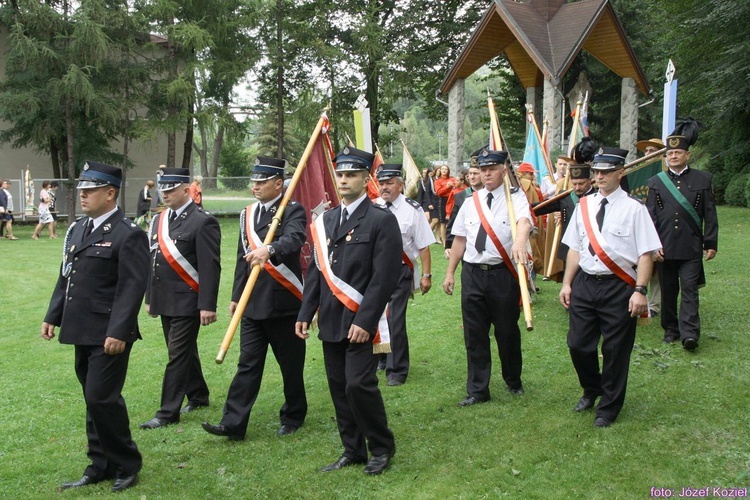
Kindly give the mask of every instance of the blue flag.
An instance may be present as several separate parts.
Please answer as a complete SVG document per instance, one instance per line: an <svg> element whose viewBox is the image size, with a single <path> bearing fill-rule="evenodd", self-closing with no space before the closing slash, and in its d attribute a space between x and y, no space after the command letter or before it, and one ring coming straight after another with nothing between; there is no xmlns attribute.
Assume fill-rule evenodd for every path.
<svg viewBox="0 0 750 500"><path fill-rule="evenodd" d="M543 178L549 175L543 152L539 141L533 128L529 126L529 131L526 144L523 158L523 162L527 162L533 166L536 172L537 183L541 185Z"/></svg>

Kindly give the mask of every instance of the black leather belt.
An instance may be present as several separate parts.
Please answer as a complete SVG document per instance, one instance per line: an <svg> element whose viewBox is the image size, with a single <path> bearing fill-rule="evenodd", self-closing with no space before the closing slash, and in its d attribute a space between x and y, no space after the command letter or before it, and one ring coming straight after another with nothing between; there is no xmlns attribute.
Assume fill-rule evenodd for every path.
<svg viewBox="0 0 750 500"><path fill-rule="evenodd" d="M618 276L614 274L593 274L585 273L590 277L599 281L604 281L609 280L618 279Z"/></svg>
<svg viewBox="0 0 750 500"><path fill-rule="evenodd" d="M467 264L485 271L507 268L507 266L503 263L493 265L487 264L481 264L469 263L464 261L464 264Z"/></svg>

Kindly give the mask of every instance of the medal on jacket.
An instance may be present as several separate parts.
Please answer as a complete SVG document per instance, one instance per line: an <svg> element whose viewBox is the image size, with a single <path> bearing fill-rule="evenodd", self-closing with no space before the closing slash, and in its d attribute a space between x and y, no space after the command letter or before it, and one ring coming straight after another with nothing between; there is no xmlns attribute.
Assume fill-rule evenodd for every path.
<svg viewBox="0 0 750 500"><path fill-rule="evenodd" d="M353 229L348 232L346 237L345 240L347 242L352 240L352 235L354 231L354 229Z"/></svg>

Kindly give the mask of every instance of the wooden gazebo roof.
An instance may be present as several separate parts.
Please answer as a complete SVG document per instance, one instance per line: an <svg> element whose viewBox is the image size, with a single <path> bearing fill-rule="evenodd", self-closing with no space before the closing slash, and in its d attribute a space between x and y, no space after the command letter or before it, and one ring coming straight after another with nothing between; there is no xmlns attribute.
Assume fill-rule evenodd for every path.
<svg viewBox="0 0 750 500"><path fill-rule="evenodd" d="M609 0L584 0L568 4L563 0L494 0L457 60L446 75L438 91L439 95L446 95L457 79L467 78L486 63L501 54L505 56L524 88L542 86L546 76L554 86L559 83L581 50L585 50L622 78L628 77L633 78L642 94L649 94L650 86L619 22Z"/></svg>

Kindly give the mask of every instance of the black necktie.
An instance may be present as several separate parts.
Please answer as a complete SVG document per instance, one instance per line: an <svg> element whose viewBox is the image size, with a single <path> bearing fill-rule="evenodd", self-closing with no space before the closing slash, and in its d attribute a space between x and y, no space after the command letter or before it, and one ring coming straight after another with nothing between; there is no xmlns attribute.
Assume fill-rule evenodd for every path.
<svg viewBox="0 0 750 500"><path fill-rule="evenodd" d="M390 209L393 205L393 203L389 201L387 202L386 203L386 207Z"/></svg>
<svg viewBox="0 0 750 500"><path fill-rule="evenodd" d="M83 239L85 239L90 235L93 230L93 219L89 218L88 217L86 227L84 228L84 232Z"/></svg>
<svg viewBox="0 0 750 500"><path fill-rule="evenodd" d="M601 231L603 224L605 213L605 206L608 204L608 200L604 197L600 203L600 207L597 213L595 218L599 229ZM589 250L592 256L596 254L591 244L589 244Z"/></svg>
<svg viewBox="0 0 750 500"><path fill-rule="evenodd" d="M170 211L169 222L173 222L176 220L177 216L177 215L176 211L172 210Z"/></svg>
<svg viewBox="0 0 750 500"><path fill-rule="evenodd" d="M347 209L342 206L342 214L339 222L336 226L334 235L337 240L338 238L338 234L341 227L343 227L348 219L348 213Z"/></svg>
<svg viewBox="0 0 750 500"><path fill-rule="evenodd" d="M266 211L265 205L261 205L258 214L257 222L259 225L261 218L265 215Z"/></svg>
<svg viewBox="0 0 750 500"><path fill-rule="evenodd" d="M483 225L481 223L480 225L476 240L475 245L477 252L482 252L485 250L486 244L487 233ZM487 206L491 209L492 202L493 196L491 192L487 196Z"/></svg>

